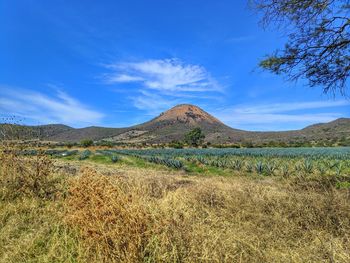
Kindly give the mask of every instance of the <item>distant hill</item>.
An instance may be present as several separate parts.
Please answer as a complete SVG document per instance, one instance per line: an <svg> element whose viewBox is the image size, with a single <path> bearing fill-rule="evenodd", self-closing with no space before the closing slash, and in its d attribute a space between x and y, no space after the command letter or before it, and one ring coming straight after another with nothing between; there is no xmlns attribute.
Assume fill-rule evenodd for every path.
<svg viewBox="0 0 350 263"><path fill-rule="evenodd" d="M227 144L247 142L255 143L279 142L288 143L292 142L329 141L336 141L348 139L350 135L350 118L341 118L331 122L322 124L315 124L300 130L276 132L254 132L241 130L232 128L226 125L219 120L198 107L190 104L182 104L174 107L155 118L147 122L135 126L124 128L119 128L89 127L76 129L68 126L59 124L36 126L28 126L0 124L0 134L3 138L38 139L47 141L66 142L77 142L84 139L91 139L95 141L104 140L116 142L135 143L166 143L177 140L182 140L187 132L196 127L200 127L206 136L205 141L216 144Z"/></svg>
<svg viewBox="0 0 350 263"><path fill-rule="evenodd" d="M52 138L66 132L76 130L73 128L65 125L59 124L42 125L36 126L29 126L13 124L0 124L0 133L1 139L5 138L6 139L39 139L39 138L43 140L47 139Z"/></svg>
<svg viewBox="0 0 350 263"><path fill-rule="evenodd" d="M61 133L46 138L46 140L68 142L66 141L76 142L80 141L84 139L91 139L95 141L101 140L103 139L112 137L127 131L129 129L127 128L109 128L92 126L90 127L82 128L67 130Z"/></svg>

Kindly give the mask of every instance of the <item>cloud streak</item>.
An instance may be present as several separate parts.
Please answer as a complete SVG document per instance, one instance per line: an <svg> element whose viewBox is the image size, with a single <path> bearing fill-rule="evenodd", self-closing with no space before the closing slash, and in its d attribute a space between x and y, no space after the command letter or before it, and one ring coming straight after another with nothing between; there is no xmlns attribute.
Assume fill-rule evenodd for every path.
<svg viewBox="0 0 350 263"><path fill-rule="evenodd" d="M269 130L275 129L278 130L285 130L289 124L298 125L302 127L306 125L323 122L328 122L343 116L343 113L329 112L331 108L335 108L346 107L350 105L350 101L344 100L339 100L337 101L315 101L307 102L285 103L266 104L254 105L236 105L238 106L217 110L214 114L225 123L233 127L241 128L258 127L258 129ZM309 112L315 110L319 111L316 113ZM322 110L326 110L326 112L319 112Z"/></svg>
<svg viewBox="0 0 350 263"><path fill-rule="evenodd" d="M337 101L319 101L305 102L283 103L275 103L263 105L247 106L239 107L235 109L235 111L248 114L251 113L269 113L284 112L288 112L302 110L317 109L337 107L350 105L350 101L342 100Z"/></svg>
<svg viewBox="0 0 350 263"><path fill-rule="evenodd" d="M137 62L129 62L113 64L108 66L113 72L105 76L105 81L110 84L121 83L140 83L144 89L155 90L162 92L202 92L211 91L218 92L222 91L222 87L218 83L204 67L198 65L186 64L178 59L164 59L162 60L148 60Z"/></svg>
<svg viewBox="0 0 350 263"><path fill-rule="evenodd" d="M195 103L199 100L216 100L220 99L223 92L223 88L202 65L187 64L178 59L173 58L171 59L150 59L133 62L122 62L106 65L104 66L112 72L103 76L104 83L118 85L123 88L128 87L128 92L136 94L129 98L135 108L145 111L149 115L155 115L179 103Z"/></svg>
<svg viewBox="0 0 350 263"><path fill-rule="evenodd" d="M1 87L0 110L8 115L12 115L26 119L34 124L61 123L77 127L95 124L100 122L104 116L102 113L90 109L85 105L60 90L53 96L49 96L36 92L25 90L16 90L12 88L11 90L5 87Z"/></svg>

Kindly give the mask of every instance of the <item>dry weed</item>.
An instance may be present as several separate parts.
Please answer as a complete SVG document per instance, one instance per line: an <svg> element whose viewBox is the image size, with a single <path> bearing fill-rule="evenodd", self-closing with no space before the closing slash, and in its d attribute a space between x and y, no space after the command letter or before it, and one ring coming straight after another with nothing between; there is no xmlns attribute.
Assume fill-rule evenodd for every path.
<svg viewBox="0 0 350 263"><path fill-rule="evenodd" d="M135 194L132 187L119 180L112 180L112 178L100 175L93 170L87 168L82 170L81 174L77 180L73 182L69 190L67 223L79 228L81 235L88 245L90 254L95 260L133 262L140 258L146 239L147 226L149 218L145 207L141 205L141 196Z"/></svg>
<svg viewBox="0 0 350 263"><path fill-rule="evenodd" d="M91 262L350 262L350 203L346 189L336 189L330 184L317 179L307 180L302 178L281 180L276 178L258 179L243 177L184 177L180 174L133 168L123 168L115 173L108 171L109 176L103 175L90 168L82 169L78 176L64 178L69 185L67 197L63 186L52 172L52 164L50 160L42 156L27 158L10 153L0 155L1 210L0 217L0 251L0 259L10 262L30 259L36 262L47 262L57 259L62 262L67 252L68 261ZM24 251L24 246L29 246L30 250ZM54 199L59 194L64 198ZM34 221L40 218L40 222Z"/></svg>
<svg viewBox="0 0 350 263"><path fill-rule="evenodd" d="M52 173L52 162L48 157L40 155L28 158L20 155L15 151L9 151L5 153L0 153L0 199L13 199L20 196L34 196L42 198L53 198L59 191L59 184L61 183L61 179Z"/></svg>
<svg viewBox="0 0 350 263"><path fill-rule="evenodd" d="M350 225L350 205L344 192L329 188L327 192L307 191L297 188L293 184L283 184L276 181L262 182L246 178L214 178L170 179L166 176L153 178L145 176L137 178L120 178L102 176L91 170L85 170L81 176L74 182L68 204L69 210L67 217L70 225L79 228L85 245L91 252L91 259L109 262L117 261L126 262L330 262L350 262L350 245L349 241Z"/></svg>

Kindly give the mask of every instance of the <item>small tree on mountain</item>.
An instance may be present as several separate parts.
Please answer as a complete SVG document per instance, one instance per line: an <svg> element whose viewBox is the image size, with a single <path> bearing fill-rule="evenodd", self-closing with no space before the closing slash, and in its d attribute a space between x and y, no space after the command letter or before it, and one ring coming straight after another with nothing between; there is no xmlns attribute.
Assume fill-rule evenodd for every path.
<svg viewBox="0 0 350 263"><path fill-rule="evenodd" d="M185 135L185 141L188 145L192 146L197 147L203 143L204 141L205 136L202 131L199 127L198 127L190 131Z"/></svg>

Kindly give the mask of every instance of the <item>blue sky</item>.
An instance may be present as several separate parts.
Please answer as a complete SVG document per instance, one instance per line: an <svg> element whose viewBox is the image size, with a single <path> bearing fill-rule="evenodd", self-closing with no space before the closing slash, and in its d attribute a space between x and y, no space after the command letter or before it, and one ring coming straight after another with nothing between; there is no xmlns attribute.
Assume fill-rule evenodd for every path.
<svg viewBox="0 0 350 263"><path fill-rule="evenodd" d="M176 104L189 103L197 105L220 119L231 127L250 130L280 130L297 129L313 123L330 121L340 117L350 117L350 100L339 96L323 95L321 89L311 89L302 82L296 83L285 82L282 77L263 72L257 66L259 60L272 51L283 46L284 41L282 32L274 32L272 28L265 30L258 26L259 17L248 8L246 0L201 1L197 0L130 0L126 1L110 0L79 0L63 1L49 0L1 0L0 8L0 117L16 115L24 124L64 123L76 127L95 125L114 127L128 126L146 121Z"/></svg>

